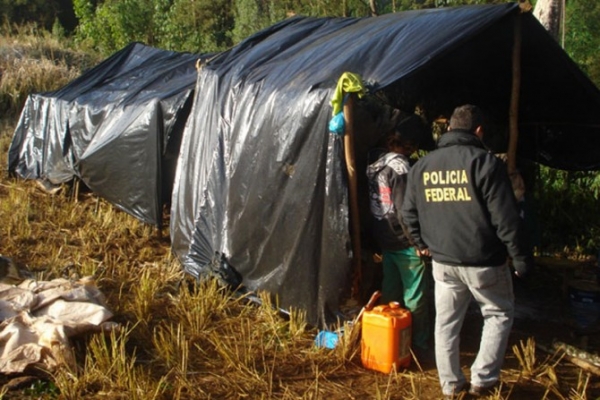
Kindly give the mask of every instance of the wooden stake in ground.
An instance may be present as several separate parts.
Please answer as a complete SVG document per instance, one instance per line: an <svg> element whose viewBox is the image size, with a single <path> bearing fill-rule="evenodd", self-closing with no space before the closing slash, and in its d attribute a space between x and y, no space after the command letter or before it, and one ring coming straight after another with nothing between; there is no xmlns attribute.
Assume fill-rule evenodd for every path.
<svg viewBox="0 0 600 400"><path fill-rule="evenodd" d="M360 283L362 276L360 227L357 186L357 179L355 165L354 136L353 124L354 116L354 94L348 92L348 98L343 107L344 118L345 122L344 143L344 152L348 176L348 180L350 201L350 211L351 231L353 254L353 270L354 272L352 290L352 297L355 297L359 292Z"/></svg>
<svg viewBox="0 0 600 400"><path fill-rule="evenodd" d="M516 162L516 155L518 139L518 129L520 89L521 81L521 16L519 12L515 18L514 39L512 59L512 79L511 98L509 114L509 141L507 155L507 164L509 175L513 176L517 173Z"/></svg>

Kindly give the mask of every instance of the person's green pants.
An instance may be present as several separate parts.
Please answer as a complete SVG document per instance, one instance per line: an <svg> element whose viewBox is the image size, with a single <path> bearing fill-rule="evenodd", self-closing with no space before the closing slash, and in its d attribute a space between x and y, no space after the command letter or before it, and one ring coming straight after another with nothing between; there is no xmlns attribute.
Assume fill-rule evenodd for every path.
<svg viewBox="0 0 600 400"><path fill-rule="evenodd" d="M427 295L427 280L425 274L425 264L417 254L414 246L406 249L397 251L383 251L383 262L382 303L386 304L392 301L396 301L404 305L412 313L412 344L423 349L428 349L428 341L430 336L429 309Z"/></svg>

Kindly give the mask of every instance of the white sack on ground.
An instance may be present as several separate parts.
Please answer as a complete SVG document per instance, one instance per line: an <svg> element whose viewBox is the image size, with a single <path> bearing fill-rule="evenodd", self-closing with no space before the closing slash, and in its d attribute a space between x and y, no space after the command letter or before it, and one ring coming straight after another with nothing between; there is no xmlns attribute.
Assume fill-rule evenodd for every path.
<svg viewBox="0 0 600 400"><path fill-rule="evenodd" d="M0 373L20 373L30 366L37 366L50 371L62 364L74 365L69 338L75 335L87 332L103 330L106 321L112 317L112 313L106 307L104 297L91 278L84 278L77 281L58 279L50 281L41 281L27 280L17 286L0 283Z"/></svg>

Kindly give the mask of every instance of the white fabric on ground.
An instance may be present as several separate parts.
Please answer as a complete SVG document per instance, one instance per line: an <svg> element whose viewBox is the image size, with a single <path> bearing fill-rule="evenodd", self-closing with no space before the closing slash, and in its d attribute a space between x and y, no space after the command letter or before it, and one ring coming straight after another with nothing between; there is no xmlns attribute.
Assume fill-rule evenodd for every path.
<svg viewBox="0 0 600 400"><path fill-rule="evenodd" d="M69 338L87 332L108 330L117 325L108 321L113 315L106 306L104 297L91 278L83 278L77 281L71 281L64 279L57 279L50 281L27 280L16 286L0 283L0 373L22 373L28 366L35 366L51 371L60 365L68 365L74 367L74 363Z"/></svg>

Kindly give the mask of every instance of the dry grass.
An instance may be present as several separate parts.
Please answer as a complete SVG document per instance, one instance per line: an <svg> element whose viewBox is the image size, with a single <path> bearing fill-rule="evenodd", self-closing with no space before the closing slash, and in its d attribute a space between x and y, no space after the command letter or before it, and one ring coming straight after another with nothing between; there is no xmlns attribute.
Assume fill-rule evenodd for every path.
<svg viewBox="0 0 600 400"><path fill-rule="evenodd" d="M160 238L155 230L89 194L74 199L68 186L54 196L41 191L33 182L10 179L3 166L0 187L0 252L27 267L40 279L71 278L93 275L121 327L107 335L93 335L75 338L73 344L77 367L56 370L50 378L40 378L41 383L13 395L68 399L359 399L436 399L440 394L436 370L423 371L415 364L409 370L382 374L366 370L359 363L359 326L346 326L339 345L333 351L314 346L316 330L306 325L302 311L292 310L288 317L281 316L267 295L257 294L257 298L235 295L212 281L195 282L185 278L178 261L171 255L167 231ZM31 56L5 57L25 49L40 49L40 55L53 44L40 37L29 43L20 37L1 38L3 79L1 93L13 93L12 106L27 92L55 89L75 76L76 72L56 61L26 61ZM584 399L590 377L582 373L574 386L565 388L554 370L556 360L537 361L532 342L514 348L521 367L504 373L509 385L489 398L498 399L536 398L528 390L527 397L520 397L517 389L521 384L536 389L541 398ZM17 120L4 118L0 125L0 165L6 166L8 147ZM60 79L53 77L53 67L63 70ZM54 81L45 87L47 78ZM8 390L3 387L0 397Z"/></svg>
<svg viewBox="0 0 600 400"><path fill-rule="evenodd" d="M0 249L3 254L26 266L40 279L93 275L122 328L108 336L100 335L75 339L74 345L78 366L76 370L65 368L53 374L53 382L63 398L138 398L142 399L233 398L367 398L377 392L382 399L400 398L397 394L411 389L412 382L403 375L379 376L361 368L358 359L358 341L349 338L334 350L316 348L313 341L317 331L305 325L303 312L293 311L285 319L270 302L269 296L258 294L259 302L233 294L213 281L196 282L185 280L178 261L171 255L167 231L160 240L155 230L102 201L98 204L92 195L84 194L75 202L67 186L54 197L42 191L33 182L10 179L4 169L0 187ZM4 125L1 138L1 163L5 166L12 125Z"/></svg>
<svg viewBox="0 0 600 400"><path fill-rule="evenodd" d="M0 28L0 91L0 109L4 115L18 115L26 99L29 94L53 90L61 87L77 77L84 70L94 65L99 61L98 57L68 49L63 43L46 32L36 30L33 26L13 27L5 25Z"/></svg>
<svg viewBox="0 0 600 400"><path fill-rule="evenodd" d="M167 232L161 240L154 229L88 194L74 202L68 187L54 197L42 191L32 182L13 180L4 171L0 185L0 246L2 253L27 266L40 279L94 275L121 327L107 336L98 335L75 338L77 369L62 368L52 375L52 384L64 399L94 398L153 399L229 399L238 398L261 399L430 399L440 395L435 370L421 371L416 364L410 370L384 375L361 368L359 350L359 326L346 325L339 345L333 350L314 347L314 339L317 331L305 324L303 313L294 310L285 319L271 303L269 296L258 295L259 301L233 294L213 281L196 282L184 279L179 263L170 252ZM512 385L535 385L544 392L541 398L585 399L589 376L582 374L577 384L566 393L554 371L558 360L537 361L535 354L535 345L532 341L512 347L521 368L505 373ZM12 125L4 125L0 140L2 152L0 161L4 166ZM511 387L505 386L490 398L495 399L518 399Z"/></svg>

